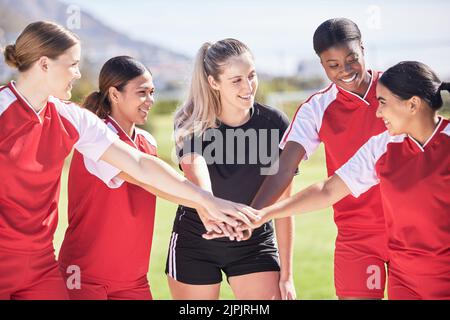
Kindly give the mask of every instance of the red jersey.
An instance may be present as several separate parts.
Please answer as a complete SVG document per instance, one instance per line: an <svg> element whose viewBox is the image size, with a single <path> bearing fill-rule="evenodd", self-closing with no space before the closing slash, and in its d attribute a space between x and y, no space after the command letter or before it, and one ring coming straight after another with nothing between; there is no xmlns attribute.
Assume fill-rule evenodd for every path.
<svg viewBox="0 0 450 320"><path fill-rule="evenodd" d="M108 175L109 170L104 170L107 164L92 161L78 152L74 152L69 174L68 205L69 225L60 251L59 260L61 267L66 268L71 265L80 266L81 274L93 278L118 281L133 281L142 277L148 272L154 221L156 197L152 194L137 186L123 181L112 175ZM133 137L129 137L121 128L113 118L107 117L105 121L110 130L122 140L131 146L147 154L156 156L156 143L153 137L146 131L136 128Z"/></svg>
<svg viewBox="0 0 450 320"><path fill-rule="evenodd" d="M52 242L58 219L58 204L61 176L64 160L74 147L92 161L97 161L107 149L117 138L98 117L74 104L64 102L50 96L45 107L37 113L16 89L13 82L0 89L0 249L14 250L15 253L31 253L53 247ZM111 171L118 172L116 168L110 168Z"/></svg>
<svg viewBox="0 0 450 320"><path fill-rule="evenodd" d="M408 135L390 136L387 131L370 139L345 165L336 172L342 179L356 197L376 185L380 186L381 196L385 214L388 235L389 265L397 279L401 275L407 275L403 281L412 290L419 293L422 298L450 298L450 124L448 120L440 118L438 126L426 143L422 146Z"/></svg>
<svg viewBox="0 0 450 320"><path fill-rule="evenodd" d="M376 95L376 87L380 73L369 71L371 78L370 84L365 96L362 98L332 83L326 89L315 94L308 99L300 106L282 140L280 147L284 148L288 141L293 141L302 145L306 152L305 159L308 159L322 141L325 145L326 161L328 176L332 176L336 170L349 160L354 153L371 137L385 131L384 122L376 117L376 111L378 107L378 101ZM385 226L383 213L378 186L369 191L357 199L351 195L334 204L335 221L339 228L351 228L356 229L361 228L377 230L384 230Z"/></svg>

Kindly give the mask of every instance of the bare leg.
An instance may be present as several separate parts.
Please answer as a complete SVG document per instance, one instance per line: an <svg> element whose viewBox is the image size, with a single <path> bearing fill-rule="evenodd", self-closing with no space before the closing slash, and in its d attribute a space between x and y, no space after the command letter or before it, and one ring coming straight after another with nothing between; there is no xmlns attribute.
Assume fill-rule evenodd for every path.
<svg viewBox="0 0 450 320"><path fill-rule="evenodd" d="M172 277L168 276L168 282L172 297L172 299L177 300L218 300L220 291L220 283L209 285L192 285L183 283L173 279Z"/></svg>
<svg viewBox="0 0 450 320"><path fill-rule="evenodd" d="M276 271L271 271L269 272L261 272L248 274L246 275L230 277L229 282L232 289L237 300L281 300L281 295L279 285L280 273Z"/></svg>

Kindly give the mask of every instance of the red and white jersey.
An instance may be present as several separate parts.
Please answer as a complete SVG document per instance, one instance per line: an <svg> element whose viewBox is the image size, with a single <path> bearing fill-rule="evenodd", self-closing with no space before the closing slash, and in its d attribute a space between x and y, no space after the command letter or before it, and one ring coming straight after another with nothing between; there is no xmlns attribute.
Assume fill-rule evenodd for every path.
<svg viewBox="0 0 450 320"><path fill-rule="evenodd" d="M70 169L68 185L68 213L69 223L59 255L60 265L65 269L72 264L80 267L82 274L99 279L119 281L134 281L146 275L148 271L152 241L156 201L156 197L142 188L119 179L105 171L106 164L101 161L95 162L75 150ZM156 156L157 147L155 139L146 131L136 128L133 137L129 137L113 118L108 117L104 120L110 130L122 140L131 146L149 155Z"/></svg>
<svg viewBox="0 0 450 320"><path fill-rule="evenodd" d="M387 131L370 139L346 164L335 172L345 183L356 198L374 186L379 185L384 209L389 240L389 252L391 263L401 263L404 271L422 274L426 267L421 262L427 261L433 264L435 272L445 271L447 275L447 285L450 285L450 124L448 120L440 118L438 126L426 143L422 146L411 137L407 135L390 136Z"/></svg>
<svg viewBox="0 0 450 320"><path fill-rule="evenodd" d="M376 117L376 111L378 107L378 101L376 95L376 87L379 76L379 72L369 71L371 78L370 84L365 96L362 98L332 83L325 89L315 94L305 101L298 109L288 129L284 135L279 147L283 149L288 141L293 141L302 145L306 152L305 159L308 159L317 148L322 141L325 145L326 161L328 176L332 176L337 169L350 159L353 155L369 138L384 131L385 127L383 121ZM351 196L346 197L334 205L335 221L340 230L344 228L381 230L385 228L383 212L378 188L374 188L358 199Z"/></svg>
<svg viewBox="0 0 450 320"><path fill-rule="evenodd" d="M28 253L46 249L51 246L58 219L58 204L61 175L64 161L74 147L93 161L97 161L111 144L118 139L98 117L74 104L63 102L58 99L50 97L46 106L37 113L16 89L12 82L0 89L0 249L14 250L15 253ZM117 169L110 167L117 174Z"/></svg>

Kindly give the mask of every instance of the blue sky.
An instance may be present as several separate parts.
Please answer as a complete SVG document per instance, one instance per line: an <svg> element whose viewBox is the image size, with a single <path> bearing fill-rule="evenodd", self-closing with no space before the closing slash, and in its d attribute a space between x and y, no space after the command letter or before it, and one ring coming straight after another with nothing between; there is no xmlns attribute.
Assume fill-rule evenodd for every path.
<svg viewBox="0 0 450 320"><path fill-rule="evenodd" d="M134 38L152 42L192 56L204 41L213 41L228 37L238 38L248 44L256 57L257 66L264 71L288 74L294 72L299 61L316 60L312 47L312 36L315 29L320 23L329 18L343 16L350 18L360 26L366 47L368 63L374 67L383 69L401 60L419 60L428 64L445 77L450 76L450 66L446 60L450 57L450 2L445 0L415 1L398 0L394 1L321 1L279 0L275 1L255 0L200 1L154 0L147 1L135 0L67 0L65 2L79 5L82 10L88 11L115 29L126 33Z"/></svg>

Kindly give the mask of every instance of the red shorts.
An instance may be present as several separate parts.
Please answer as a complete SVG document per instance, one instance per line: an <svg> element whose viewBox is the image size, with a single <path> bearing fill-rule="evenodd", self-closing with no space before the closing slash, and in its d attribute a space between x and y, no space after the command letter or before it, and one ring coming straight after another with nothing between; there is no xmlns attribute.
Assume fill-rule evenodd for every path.
<svg viewBox="0 0 450 320"><path fill-rule="evenodd" d="M388 259L387 248L387 237L385 231L349 230L344 230L340 229L337 236L335 249L334 264L334 274L336 294L339 298L355 298L382 299L384 295L386 279L386 264Z"/></svg>
<svg viewBox="0 0 450 320"><path fill-rule="evenodd" d="M53 247L39 253L19 254L9 249L0 249L0 300L65 300L69 299L65 284L56 261Z"/></svg>
<svg viewBox="0 0 450 320"><path fill-rule="evenodd" d="M439 260L439 257L431 257L427 259L422 259L415 257L406 261L398 261L395 258L395 253L393 253L394 259L390 260L388 271L389 278L388 285L388 295L390 300L450 300L450 262L448 257L445 261Z"/></svg>
<svg viewBox="0 0 450 320"><path fill-rule="evenodd" d="M148 281L146 275L134 281L116 281L100 279L83 275L81 270L79 286L76 286L71 277L73 274L65 268L61 266L60 269L67 283L69 296L71 300L152 300L152 297Z"/></svg>

